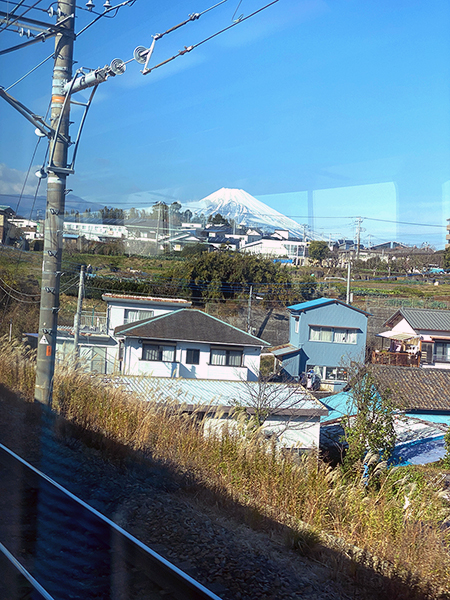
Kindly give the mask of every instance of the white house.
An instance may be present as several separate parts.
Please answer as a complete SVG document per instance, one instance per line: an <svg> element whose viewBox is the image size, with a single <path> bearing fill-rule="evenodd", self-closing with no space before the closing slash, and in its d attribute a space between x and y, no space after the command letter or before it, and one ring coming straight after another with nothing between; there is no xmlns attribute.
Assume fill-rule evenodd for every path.
<svg viewBox="0 0 450 600"><path fill-rule="evenodd" d="M319 447L320 427L320 418L328 415L328 409L309 392L299 385L289 385L277 383L263 383L255 381L242 382L238 381L179 379L125 376L114 378L113 383L145 401L168 402L178 406L182 412L195 413L202 421L205 433L216 432L220 433L223 427L234 427L238 424L235 418L236 408L244 409L248 416L254 413L256 404L263 395L270 406L269 415L261 428L266 437L274 437L281 447L303 451Z"/></svg>
<svg viewBox="0 0 450 600"><path fill-rule="evenodd" d="M240 251L271 257L286 257L291 260L296 264L305 264L305 260L308 255L307 249L308 243L301 239L291 237L287 231L278 230L271 236L266 236L241 246Z"/></svg>
<svg viewBox="0 0 450 600"><path fill-rule="evenodd" d="M191 306L191 302L182 299L150 297L108 293L102 295L107 307L106 313L96 313L82 312L80 322L79 351L80 357L87 370L94 372L106 374L112 374L120 371L121 363L121 357L119 357L119 344L114 334L114 329L121 325L134 323L134 322ZM73 355L74 345L74 332L73 327L58 327L56 351L56 360L61 362ZM31 343L32 335L27 342Z"/></svg>
<svg viewBox="0 0 450 600"><path fill-rule="evenodd" d="M125 375L144 375L160 377L178 377L194 379L206 379L256 381L259 375L261 348L270 344L201 311L193 309L180 309L144 320L115 327L114 336L119 342L119 359L121 363L121 372Z"/></svg>
<svg viewBox="0 0 450 600"><path fill-rule="evenodd" d="M104 293L101 298L107 303L107 333L113 337L115 328L121 325L129 324L184 308L190 308L191 302L184 299L172 298L166 298L108 293Z"/></svg>
<svg viewBox="0 0 450 600"><path fill-rule="evenodd" d="M73 234L85 237L87 240L100 241L120 240L127 237L127 229L125 226L114 223L103 222L99 219L92 219L88 221L78 221L73 217L66 217L64 223L64 233L69 234Z"/></svg>

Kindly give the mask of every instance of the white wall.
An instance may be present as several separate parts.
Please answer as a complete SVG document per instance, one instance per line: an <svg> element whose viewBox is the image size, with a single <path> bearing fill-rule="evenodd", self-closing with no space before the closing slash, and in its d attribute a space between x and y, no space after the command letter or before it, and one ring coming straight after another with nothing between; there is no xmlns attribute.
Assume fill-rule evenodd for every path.
<svg viewBox="0 0 450 600"><path fill-rule="evenodd" d="M278 442L281 447L293 449L297 448L300 450L318 448L320 435L320 417L316 416L306 417L288 417L271 415L265 422L262 427L262 431L269 436L273 434L278 435ZM233 418L223 415L218 417L208 416L204 418L204 431L205 435L215 434L221 435L224 428L229 428L236 431L238 424Z"/></svg>
<svg viewBox="0 0 450 600"><path fill-rule="evenodd" d="M133 302L133 300L120 301L112 299L107 301L107 311L108 333L113 336L115 328L125 323L125 311L130 310L153 311L153 316L157 316L177 310L188 307L189 303L183 304L166 304L149 301L144 302L140 301Z"/></svg>
<svg viewBox="0 0 450 600"><path fill-rule="evenodd" d="M159 377L177 377L199 379L213 379L235 381L256 381L258 378L260 362L260 347L247 347L243 349L243 367L209 365L211 344L203 343L178 342L176 345L175 362L171 363L167 362L147 361L142 360L142 344L135 338L127 338L125 343L124 360L124 375L143 375ZM199 365L194 365L185 363L188 349L200 349Z"/></svg>

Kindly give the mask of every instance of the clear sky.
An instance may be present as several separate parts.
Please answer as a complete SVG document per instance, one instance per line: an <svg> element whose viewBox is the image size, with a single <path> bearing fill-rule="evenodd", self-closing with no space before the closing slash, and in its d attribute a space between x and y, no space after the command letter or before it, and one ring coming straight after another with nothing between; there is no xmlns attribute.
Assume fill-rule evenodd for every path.
<svg viewBox="0 0 450 600"><path fill-rule="evenodd" d="M138 193L168 202L198 200L222 187L240 188L279 211L332 237L354 237L356 217L363 217L362 243L394 239L418 245L424 242L443 248L446 220L450 214L450 0L280 0L277 4L144 77L137 62L128 63L126 73L100 85L84 129L74 176L68 177L68 185L77 196L95 204L130 208ZM132 7L123 7L114 19L102 19L75 41L76 66L101 67L118 57L128 61L137 45L150 46L151 35L162 32L214 4L214 0L137 0ZM0 99L0 194L13 193L20 189L37 141L32 125ZM155 43L154 65L232 23L233 16L247 15L265 4L264 0L231 0ZM0 57L0 85L7 88L53 52L52 39ZM51 88L51 59L9 91L38 114L46 114ZM25 40L8 31L0 33L0 50ZM93 15L79 9L76 30L80 31ZM45 147L41 142L34 164L43 163ZM33 194L36 182L33 174L25 190ZM73 136L81 109L73 110ZM51 21L46 13L30 12L36 18ZM6 10L8 2L0 0L0 10ZM96 2L96 9L102 10L102 2Z"/></svg>

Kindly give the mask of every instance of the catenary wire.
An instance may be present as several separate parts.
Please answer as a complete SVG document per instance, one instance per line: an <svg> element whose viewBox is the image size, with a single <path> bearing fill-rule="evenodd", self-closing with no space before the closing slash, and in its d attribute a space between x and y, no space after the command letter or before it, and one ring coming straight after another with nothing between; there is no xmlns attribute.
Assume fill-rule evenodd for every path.
<svg viewBox="0 0 450 600"><path fill-rule="evenodd" d="M7 23L2 26L0 26L0 33L1 33L6 30L12 25L18 21L23 17L31 10L35 8L42 0L37 0L33 5L29 7L20 15L16 17L10 22ZM20 6L20 2L19 5L17 6Z"/></svg>
<svg viewBox="0 0 450 600"><path fill-rule="evenodd" d="M41 66L51 58L54 58L55 54L53 53L46 58L37 65L30 70L29 72L24 75L14 83L9 86L9 87L5 88L5 91L8 91L16 85L22 81L28 76Z"/></svg>

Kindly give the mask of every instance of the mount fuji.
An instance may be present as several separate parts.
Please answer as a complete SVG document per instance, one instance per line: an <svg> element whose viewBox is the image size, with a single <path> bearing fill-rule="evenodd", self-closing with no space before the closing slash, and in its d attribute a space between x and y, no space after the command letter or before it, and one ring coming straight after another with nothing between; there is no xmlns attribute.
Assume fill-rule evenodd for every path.
<svg viewBox="0 0 450 600"><path fill-rule="evenodd" d="M249 227L254 227L272 232L276 229L282 229L287 230L295 236L303 237L303 229L301 225L292 219L286 217L281 213L271 208L243 190L237 189L222 188L215 192L195 203L197 208L193 211L194 215L198 217L202 214L208 217L217 213L228 219L233 219L237 224Z"/></svg>

